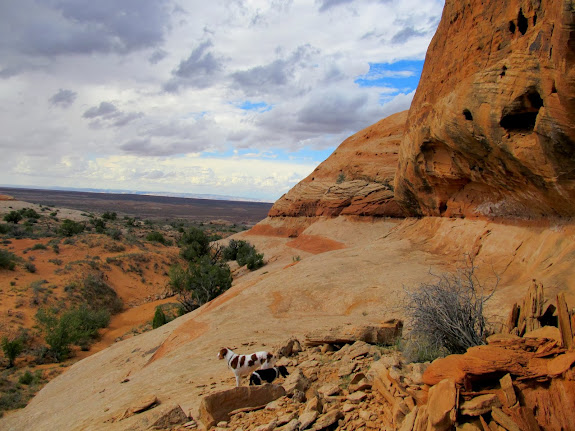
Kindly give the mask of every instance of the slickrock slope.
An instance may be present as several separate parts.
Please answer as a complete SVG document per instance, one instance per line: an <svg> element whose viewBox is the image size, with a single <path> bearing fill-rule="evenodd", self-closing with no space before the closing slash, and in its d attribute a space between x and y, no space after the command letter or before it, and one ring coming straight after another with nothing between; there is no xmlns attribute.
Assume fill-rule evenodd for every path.
<svg viewBox="0 0 575 431"><path fill-rule="evenodd" d="M347 214L400 217L404 214L394 200L393 184L395 171L397 166L399 146L403 133L407 110L390 116L362 130L344 141L333 154L315 169L311 174L278 200L269 212L269 216L286 216L290 217L307 216L334 216Z"/></svg>
<svg viewBox="0 0 575 431"><path fill-rule="evenodd" d="M532 218L575 215L575 15L572 0L486 2L477 0L466 2L447 0L441 22L428 50L422 76L410 110L400 152L398 172L396 176L396 198L411 215L494 216Z"/></svg>
<svg viewBox="0 0 575 431"><path fill-rule="evenodd" d="M575 292L575 233L572 226L558 224L544 228L508 226L486 221L437 218L394 220L357 221L344 216L317 221L302 232L303 237L336 241L346 247L320 253L308 252L310 244L294 244L291 239L245 233L236 237L248 240L266 253L267 265L236 280L228 292L200 309L155 330L118 343L79 362L46 386L25 409L0 419L0 428L8 430L146 430L164 409L171 411L175 403L196 419L202 396L234 387L235 379L224 363L215 358L220 347L227 346L243 353L273 348L291 336L301 338L312 330L325 330L338 326L376 324L398 315L402 289L416 286L419 281L431 279L430 270L436 273L450 267L471 247L486 274L491 274L491 263L502 278L492 306L492 312L505 318L510 305L523 297L533 276L548 288L547 293L551 298L559 291ZM154 396L161 402L158 406L148 411L118 420L144 397ZM570 292L566 299L571 305L575 298Z"/></svg>

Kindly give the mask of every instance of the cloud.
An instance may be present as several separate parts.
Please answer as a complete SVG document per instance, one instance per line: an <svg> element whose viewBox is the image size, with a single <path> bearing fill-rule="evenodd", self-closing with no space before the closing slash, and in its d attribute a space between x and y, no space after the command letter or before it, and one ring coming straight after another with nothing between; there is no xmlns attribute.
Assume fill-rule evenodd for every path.
<svg viewBox="0 0 575 431"><path fill-rule="evenodd" d="M255 95L264 95L276 91L282 87L286 87L294 82L297 70L308 67L313 55L317 55L318 51L309 45L303 45L294 50L287 58L279 58L267 64L256 66L252 68L232 73L231 77L235 84L248 96Z"/></svg>
<svg viewBox="0 0 575 431"><path fill-rule="evenodd" d="M117 53L125 53L159 45L164 39L170 20L168 1L162 0L146 0L117 2L113 0L101 0L96 2L88 0L50 0L39 2L28 0L22 0L18 2L7 2L3 7L4 19L0 18L0 35L5 35L23 52L29 55L50 57L70 54Z"/></svg>
<svg viewBox="0 0 575 431"><path fill-rule="evenodd" d="M17 0L0 5L0 90L4 108L0 108L0 121L11 126L1 137L0 184L101 185L119 189L137 186L147 190L200 189L207 193L221 194L219 187L225 188L226 194L279 196L332 151L346 137L393 112L409 107L427 45L441 14L444 0L408 0L397 2L386 0L248 1L242 0L202 2L193 0L105 0ZM256 173L245 159L259 160L261 170ZM234 172L224 173L222 165Z"/></svg>
<svg viewBox="0 0 575 431"><path fill-rule="evenodd" d="M60 90L51 97L50 96L49 103L53 106L64 108L68 108L73 104L77 97L77 93L71 90L63 89L58 89Z"/></svg>
<svg viewBox="0 0 575 431"><path fill-rule="evenodd" d="M166 51L162 49L158 49L151 54L148 59L149 63L154 64L156 64L163 60L168 54L167 51Z"/></svg>
<svg viewBox="0 0 575 431"><path fill-rule="evenodd" d="M83 117L90 119L98 117L108 117L114 114L118 111L116 107L111 103L109 102L101 102L99 106L90 108L84 112Z"/></svg>
<svg viewBox="0 0 575 431"><path fill-rule="evenodd" d="M213 47L212 41L206 40L198 45L191 53L187 59L181 61L177 68L172 71L173 78L164 85L164 90L170 92L177 92L180 87L187 87L206 88L215 82L218 78L219 74L224 68L224 60L209 50Z"/></svg>
<svg viewBox="0 0 575 431"><path fill-rule="evenodd" d="M413 38L418 37L423 37L427 35L427 32L414 29L413 27L406 27L397 32L391 39L392 44L399 44L404 43Z"/></svg>
<svg viewBox="0 0 575 431"><path fill-rule="evenodd" d="M353 2L353 0L316 0L316 3L320 4L319 10L320 12L324 12L336 6Z"/></svg>
<svg viewBox="0 0 575 431"><path fill-rule="evenodd" d="M113 103L107 102L102 102L97 106L91 107L83 113L82 117L84 118L94 120L90 123L90 127L95 129L107 127L122 127L135 120L143 117L145 115L141 112L127 112L119 111L117 107Z"/></svg>

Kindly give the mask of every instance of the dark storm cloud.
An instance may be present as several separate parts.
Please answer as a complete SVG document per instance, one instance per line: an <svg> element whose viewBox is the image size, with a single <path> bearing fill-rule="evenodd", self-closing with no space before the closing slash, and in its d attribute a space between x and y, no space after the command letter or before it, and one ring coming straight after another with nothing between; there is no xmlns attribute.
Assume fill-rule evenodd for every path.
<svg viewBox="0 0 575 431"><path fill-rule="evenodd" d="M0 19L0 36L10 46L14 53L23 53L28 55L49 57L70 54L115 53L126 53L156 46L162 43L170 22L170 0L124 0L119 2L115 0L47 0L40 2L22 0L17 2L4 2Z"/></svg>
<svg viewBox="0 0 575 431"><path fill-rule="evenodd" d="M276 91L278 87L286 86L291 83L296 69L308 65L308 60L318 51L307 45L298 47L287 59L277 59L272 62L265 65L254 67L250 69L233 73L231 77L240 88L248 95L253 95L264 94L272 91Z"/></svg>
<svg viewBox="0 0 575 431"><path fill-rule="evenodd" d="M54 106L62 108L67 108L73 104L77 97L77 93L71 90L63 89L59 89L59 91L49 98L49 103Z"/></svg>
<svg viewBox="0 0 575 431"><path fill-rule="evenodd" d="M177 92L180 87L186 87L205 88L209 86L217 80L220 73L224 67L224 59L219 57L210 50L214 44L210 40L206 40L195 48L187 59L181 61L177 68L172 71L173 78L164 85L164 90L168 92Z"/></svg>
<svg viewBox="0 0 575 431"><path fill-rule="evenodd" d="M131 122L144 116L143 112L127 112L119 111L115 105L109 102L101 102L99 106L95 106L90 108L83 113L83 118L91 119L90 126L91 128L118 127L124 126Z"/></svg>
<svg viewBox="0 0 575 431"><path fill-rule="evenodd" d="M344 4L351 3L354 1L352 0L316 0L316 3L320 4L319 11L323 12L333 7Z"/></svg>

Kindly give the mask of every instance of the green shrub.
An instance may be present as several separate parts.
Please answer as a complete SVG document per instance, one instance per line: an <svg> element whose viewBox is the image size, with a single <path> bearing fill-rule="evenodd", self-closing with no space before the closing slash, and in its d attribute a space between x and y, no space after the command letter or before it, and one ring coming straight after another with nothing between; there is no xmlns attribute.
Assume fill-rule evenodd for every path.
<svg viewBox="0 0 575 431"><path fill-rule="evenodd" d="M340 184L346 180L346 177L344 173L342 171L338 176L336 180L336 184Z"/></svg>
<svg viewBox="0 0 575 431"><path fill-rule="evenodd" d="M36 243L32 248L32 250L46 250L48 247L45 245L41 243Z"/></svg>
<svg viewBox="0 0 575 431"><path fill-rule="evenodd" d="M80 307L66 311L58 315L55 310L49 310L41 309L37 312L36 317L46 342L50 349L50 353L57 363L70 356L71 350L71 345L87 346L98 334L98 329L106 327L109 323L110 319L110 313L106 310L95 310L85 305L81 305Z"/></svg>
<svg viewBox="0 0 575 431"><path fill-rule="evenodd" d="M190 262L195 261L210 253L210 246L209 239L204 232L198 228L192 227L187 231L185 231L179 241L181 249L180 255Z"/></svg>
<svg viewBox="0 0 575 431"><path fill-rule="evenodd" d="M237 240L231 239L227 247L224 248L222 254L224 259L229 260L237 260L238 265L242 266L246 265L248 269L253 270L258 269L264 265L263 259L264 255L257 252L256 247L247 242L242 240Z"/></svg>
<svg viewBox="0 0 575 431"><path fill-rule="evenodd" d="M5 222L12 223L16 224L23 219L22 215L17 211L10 211L9 213L5 214L3 218Z"/></svg>
<svg viewBox="0 0 575 431"><path fill-rule="evenodd" d="M35 376L29 370L25 370L27 371L19 377L18 382L21 384L25 385L29 385L33 383L35 379Z"/></svg>
<svg viewBox="0 0 575 431"><path fill-rule="evenodd" d="M6 250L2 249L0 249L0 268L8 269L10 270L14 270L15 266L16 256L12 253Z"/></svg>
<svg viewBox="0 0 575 431"><path fill-rule="evenodd" d="M36 220L40 218L41 217L34 209L30 208L26 208L19 210L20 215L21 214L23 218L34 219Z"/></svg>
<svg viewBox="0 0 575 431"><path fill-rule="evenodd" d="M106 235L110 236L112 239L116 240L120 240L122 236L122 231L118 229L109 229L106 231Z"/></svg>
<svg viewBox="0 0 575 431"><path fill-rule="evenodd" d="M236 260L240 248L248 244L246 241L240 240L231 239L226 247L222 250L222 255L225 260Z"/></svg>
<svg viewBox="0 0 575 431"><path fill-rule="evenodd" d="M76 222L72 220L64 219L62 223L58 229L58 233L64 236L69 237L80 233L84 231L85 227L82 223Z"/></svg>
<svg viewBox="0 0 575 431"><path fill-rule="evenodd" d="M160 232L156 231L151 231L153 232L148 233L146 237L146 241L157 242L162 244L166 244L166 241L164 237Z"/></svg>
<svg viewBox="0 0 575 431"><path fill-rule="evenodd" d="M230 288L232 283L231 272L227 264L219 263L213 264L209 256L204 256L195 262L190 263L189 267L185 269L178 265L171 267L169 274L170 277L169 286L174 293L178 295L178 299L186 311L191 311L208 302L221 294Z"/></svg>
<svg viewBox="0 0 575 431"><path fill-rule="evenodd" d="M106 229L106 223L103 219L95 218L91 220L91 222L95 229L97 233L104 233Z"/></svg>
<svg viewBox="0 0 575 431"><path fill-rule="evenodd" d="M238 252L237 259L237 263L241 266L246 265L248 269L252 271L258 269L264 265L263 259L264 255L257 252L254 246L248 244L240 248Z"/></svg>
<svg viewBox="0 0 575 431"><path fill-rule="evenodd" d="M109 286L105 280L104 274L98 272L96 273L88 273L82 278L78 284L80 285L80 293L86 303L90 305L93 309L102 309L106 310L110 313L114 314L122 310L123 306L122 300L118 296L114 289Z"/></svg>
<svg viewBox="0 0 575 431"><path fill-rule="evenodd" d="M24 267L28 272L33 273L34 273L38 270L37 269L34 263L30 262L31 261L27 261L24 263Z"/></svg>
<svg viewBox="0 0 575 431"><path fill-rule="evenodd" d="M106 212L102 214L102 219L112 221L117 219L117 214L116 212L112 212L106 211Z"/></svg>
<svg viewBox="0 0 575 431"><path fill-rule="evenodd" d="M156 307L155 312L152 323L152 328L155 329L167 323L167 319L165 314L160 306Z"/></svg>
<svg viewBox="0 0 575 431"><path fill-rule="evenodd" d="M10 368L14 366L14 362L17 356L22 352L23 348L23 340L20 338L10 339L4 335L0 343L4 354L7 359L8 359L9 363L8 367Z"/></svg>

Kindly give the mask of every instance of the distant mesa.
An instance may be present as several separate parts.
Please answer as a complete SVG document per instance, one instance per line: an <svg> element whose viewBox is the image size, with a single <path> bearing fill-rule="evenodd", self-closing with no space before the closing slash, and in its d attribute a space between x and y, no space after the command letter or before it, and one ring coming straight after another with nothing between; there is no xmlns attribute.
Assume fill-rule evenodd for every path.
<svg viewBox="0 0 575 431"><path fill-rule="evenodd" d="M12 196L8 195L0 194L0 201L11 201L16 199Z"/></svg>

